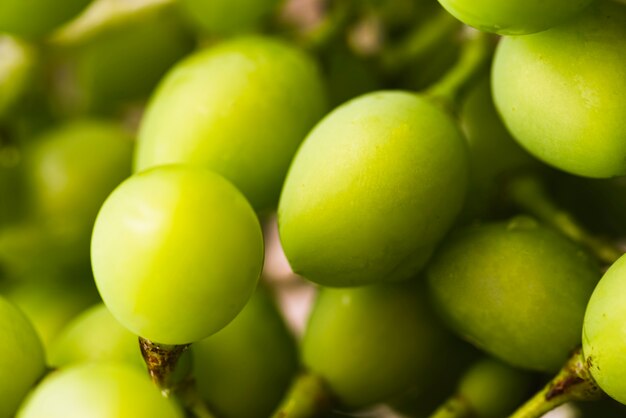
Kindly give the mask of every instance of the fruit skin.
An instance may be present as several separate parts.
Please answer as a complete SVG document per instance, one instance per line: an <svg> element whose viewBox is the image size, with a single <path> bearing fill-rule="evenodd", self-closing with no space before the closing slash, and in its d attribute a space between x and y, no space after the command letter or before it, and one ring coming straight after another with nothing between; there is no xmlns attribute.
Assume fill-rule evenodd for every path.
<svg viewBox="0 0 626 418"><path fill-rule="evenodd" d="M73 364L85 362L121 362L138 366L143 372L145 368L145 363L140 351L137 336L119 324L103 304L99 303L81 313L65 326L54 340L49 349L49 363L52 367L61 368Z"/></svg>
<svg viewBox="0 0 626 418"><path fill-rule="evenodd" d="M228 35L250 31L254 29L270 16L273 11L278 8L282 0L180 0L179 5L183 13L195 26L209 33Z"/></svg>
<svg viewBox="0 0 626 418"><path fill-rule="evenodd" d="M626 315L626 307L623 300L623 296L626 291L626 256L622 256L606 272L595 289L590 299L585 313L582 339L584 356L593 378L600 388L610 396L622 404L626 404L626 364L624 357L626 334L624 327Z"/></svg>
<svg viewBox="0 0 626 418"><path fill-rule="evenodd" d="M579 342L585 306L600 275L599 269L587 254L560 235L528 218L520 217L506 222L481 225L463 229L454 235L440 248L427 269L430 291L434 304L454 331L488 353L514 366L540 371L553 372L559 369Z"/></svg>
<svg viewBox="0 0 626 418"><path fill-rule="evenodd" d="M18 167L24 199L20 222L15 222L0 231L0 261L10 276L45 276L60 269L68 277L67 270L88 264L91 233L95 219L100 207L112 190L130 174L133 148L132 136L116 123L98 119L77 119L66 122L39 135L24 146L21 163Z"/></svg>
<svg viewBox="0 0 626 418"><path fill-rule="evenodd" d="M203 168L187 166L164 166L136 174L121 184L108 198L97 217L93 233L91 250L94 275L99 290L105 304L120 323L135 333L154 342L165 344L184 344L200 340L216 332L228 323L239 313L253 293L263 265L263 239L258 219L250 205L236 188L222 177Z"/></svg>
<svg viewBox="0 0 626 418"><path fill-rule="evenodd" d="M257 290L243 310L232 322L219 332L192 345L193 369L197 391L217 415L224 418L265 418L270 416L282 398L298 369L298 354L294 339L289 333L267 290L260 285Z"/></svg>
<svg viewBox="0 0 626 418"><path fill-rule="evenodd" d="M133 145L132 135L115 122L96 119L77 119L55 127L36 138L24 152L24 168L27 186L31 192L31 204L34 210L34 216L45 220L61 233L78 234L85 240L80 244L88 244L89 240L88 236L100 206L115 187L130 174Z"/></svg>
<svg viewBox="0 0 626 418"><path fill-rule="evenodd" d="M29 396L18 412L17 418L88 418L184 418L183 414L173 401L162 396L157 388L149 379L147 373L129 365L118 363L87 363L50 373Z"/></svg>
<svg viewBox="0 0 626 418"><path fill-rule="evenodd" d="M0 3L0 32L5 32L19 36L29 38L38 38L47 34L53 29L75 16L92 1L90 0L64 0L61 2L52 2L48 0L3 0Z"/></svg>
<svg viewBox="0 0 626 418"><path fill-rule="evenodd" d="M23 313L14 305L0 296L0 418L12 418L19 405L30 389L45 372L45 362L43 346L34 328Z"/></svg>
<svg viewBox="0 0 626 418"><path fill-rule="evenodd" d="M593 0L510 0L506 1L494 0L439 0L442 6L459 20L482 31L496 33L502 35L524 35L546 30L568 20L580 13L590 4Z"/></svg>
<svg viewBox="0 0 626 418"><path fill-rule="evenodd" d="M124 105L131 103L144 103L160 80L173 65L193 50L195 44L192 34L185 30L176 15L168 11L153 12L142 18L116 21L113 10L108 17L104 12L102 20L110 22L89 36L69 36L65 39L58 41L52 50L54 71L66 77L53 79L54 106L69 114L116 113Z"/></svg>
<svg viewBox="0 0 626 418"><path fill-rule="evenodd" d="M383 91L368 94L350 101L329 114L309 135L295 157L284 185L278 210L278 219L281 242L293 270L310 280L326 286L355 286L384 281L404 280L414 276L424 264L461 209L467 185L468 166L466 145L452 119L427 99L412 93L397 91Z"/></svg>
<svg viewBox="0 0 626 418"><path fill-rule="evenodd" d="M528 36L504 38L497 48L492 71L492 83L495 103L507 127L520 144L541 160L564 171L582 176L600 178L626 174L626 107L620 105L626 93L626 7L609 1L597 1L579 18L545 32Z"/></svg>
<svg viewBox="0 0 626 418"><path fill-rule="evenodd" d="M141 125L135 160L135 172L149 167L171 163L180 163L200 165L218 172L239 188L258 211L275 207L290 162L297 148L315 122L322 116L326 108L325 89L314 61L295 47L275 39L259 37L245 37L226 42L193 55L176 66L163 80L151 100Z"/></svg>
<svg viewBox="0 0 626 418"><path fill-rule="evenodd" d="M34 48L30 45L14 37L3 34L0 37L0 121L3 121L11 116L10 112L15 105L34 83L35 70L37 63L37 56Z"/></svg>
<svg viewBox="0 0 626 418"><path fill-rule="evenodd" d="M441 354L446 335L429 306L422 289L410 282L337 289L322 288L315 302L301 346L302 360L309 372L322 378L341 406L349 408L361 408L390 398L413 386L426 384L425 376L430 375L433 361Z"/></svg>
<svg viewBox="0 0 626 418"><path fill-rule="evenodd" d="M529 394L532 388L531 375L492 358L486 358L477 362L468 369L461 379L456 396L467 401L476 416L482 418L499 418L510 415L516 407L520 405Z"/></svg>

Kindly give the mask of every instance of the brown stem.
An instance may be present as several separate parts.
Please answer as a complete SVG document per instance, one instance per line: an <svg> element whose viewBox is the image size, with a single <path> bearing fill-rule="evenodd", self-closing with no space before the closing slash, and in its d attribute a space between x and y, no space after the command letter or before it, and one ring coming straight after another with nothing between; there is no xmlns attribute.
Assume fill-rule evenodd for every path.
<svg viewBox="0 0 626 418"><path fill-rule="evenodd" d="M167 345L156 343L139 336L139 343L142 355L147 366L152 381L161 389L161 393L166 397L170 396L173 390L171 377L175 369L180 357L188 348L190 344L178 345Z"/></svg>
<svg viewBox="0 0 626 418"><path fill-rule="evenodd" d="M603 391L597 386L590 373L586 362L582 353L582 349L578 348L555 377L539 392L512 414L509 418L538 418L560 405L572 401L584 401L599 400L605 396Z"/></svg>

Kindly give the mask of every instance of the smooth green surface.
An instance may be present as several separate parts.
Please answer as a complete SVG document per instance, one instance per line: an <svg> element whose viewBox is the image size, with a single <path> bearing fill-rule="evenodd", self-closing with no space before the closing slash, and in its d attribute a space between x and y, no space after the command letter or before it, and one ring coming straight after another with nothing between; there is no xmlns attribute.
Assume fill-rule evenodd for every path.
<svg viewBox="0 0 626 418"><path fill-rule="evenodd" d="M294 339L289 333L280 314L277 310L266 289L259 287L241 313L226 327L214 335L192 345L193 361L193 372L198 392L208 404L213 412L222 418L267 418L274 410L285 393L298 368L298 355Z"/></svg>
<svg viewBox="0 0 626 418"><path fill-rule="evenodd" d="M0 418L12 418L21 402L31 388L45 372L44 348L33 326L22 312L14 305L0 296Z"/></svg>
<svg viewBox="0 0 626 418"><path fill-rule="evenodd" d="M41 339L48 355L51 343L66 324L88 307L99 301L99 296L92 278L88 271L81 275L66 271L56 274L48 270L40 276L27 276L3 292L6 298L17 305L25 314L33 325Z"/></svg>
<svg viewBox="0 0 626 418"><path fill-rule="evenodd" d="M493 92L496 106L509 130L522 146L538 158L553 166L570 173L583 176L600 178L626 174L626 108L623 104L626 89L626 7L609 1L598 1L589 7L581 17L566 24L542 33L527 36L504 38L497 48L492 75Z"/></svg>
<svg viewBox="0 0 626 418"><path fill-rule="evenodd" d="M579 14L590 4L592 0L459 0L438 0L441 4L453 15L464 23L483 31L497 33L501 35L524 35L542 31L558 25Z"/></svg>
<svg viewBox="0 0 626 418"><path fill-rule="evenodd" d="M132 366L119 363L87 363L52 373L45 378L22 406L16 418L156 418L183 418L184 415L174 401L163 397L158 389L150 380L147 374Z"/></svg>
<svg viewBox="0 0 626 418"><path fill-rule="evenodd" d="M246 37L222 43L193 55L179 64L166 76L153 96L141 124L135 162L135 170L140 171L152 166L174 163L201 165L220 173L238 187L257 210L269 209L275 206L289 164L298 146L314 123L320 119L325 109L325 89L315 64L308 56L293 46L275 39L260 37Z"/></svg>
<svg viewBox="0 0 626 418"><path fill-rule="evenodd" d="M34 49L26 43L16 38L9 36L0 34L0 119L3 119L7 111L23 94L28 88L32 77L36 59L36 55Z"/></svg>
<svg viewBox="0 0 626 418"><path fill-rule="evenodd" d="M626 305L622 299L626 291L626 256L622 256L619 260L612 265L602 278L595 289L585 312L583 334L582 332L583 352L593 378L603 391L613 398L622 403L626 403L626 361L624 355L626 348L626 329L624 325L626 321Z"/></svg>
<svg viewBox="0 0 626 418"><path fill-rule="evenodd" d="M5 32L28 38L37 38L45 35L58 26L76 15L89 4L91 0L65 0L61 1L39 0L2 0L0 3L0 32Z"/></svg>
<svg viewBox="0 0 626 418"><path fill-rule="evenodd" d="M99 362L108 361L121 362L141 367L141 371L145 370L145 364L140 351L138 337L124 327L115 319L104 305L100 303L86 310L76 317L63 328L50 346L48 358L50 366L57 368L66 367L73 364L85 362Z"/></svg>
<svg viewBox="0 0 626 418"><path fill-rule="evenodd" d="M214 34L227 35L250 31L258 27L276 11L282 0L179 0L180 7L185 17L201 30Z"/></svg>
<svg viewBox="0 0 626 418"><path fill-rule="evenodd" d="M487 358L473 364L461 378L457 394L468 402L476 417L481 418L501 418L510 414L529 396L532 387L531 375L494 359Z"/></svg>
<svg viewBox="0 0 626 418"><path fill-rule="evenodd" d="M115 110L124 104L146 100L160 80L170 68L192 50L194 46L193 36L184 29L170 9L131 19L115 21L115 15L110 17L111 23L93 35L65 44L61 42L53 50L56 57L55 68L57 76L54 85L56 97L60 106L70 112L79 112Z"/></svg>
<svg viewBox="0 0 626 418"><path fill-rule="evenodd" d="M54 219L55 228L91 228L98 210L110 192L130 174L131 158L133 146L132 136L120 125L111 121L91 119L77 119L60 125L34 139L25 151L24 160L27 184L32 194L32 204L37 216L48 219Z"/></svg>
<svg viewBox="0 0 626 418"><path fill-rule="evenodd" d="M31 272L36 269L38 274L47 273L47 269L56 269L60 266L72 268L81 263L86 264L89 258L89 244L94 221L101 205L112 190L130 174L133 144L131 136L118 124L104 120L79 119L68 121L49 130L27 143L23 151L20 169L23 176L23 187L25 198L25 209L22 214L22 222L13 224L0 232L0 257L7 265L7 269L19 272Z"/></svg>
<svg viewBox="0 0 626 418"><path fill-rule="evenodd" d="M263 265L263 239L259 222L251 206L234 186L219 175L200 167L178 166L167 166L148 170L133 176L121 184L108 198L97 217L92 238L92 263L97 286L106 305L117 320L136 334L155 342L165 344L183 344L201 340L216 332L230 322L242 309L253 293Z"/></svg>
<svg viewBox="0 0 626 418"><path fill-rule="evenodd" d="M356 288L339 289L325 288L320 291L311 314L302 344L301 353L304 364L310 373L320 376L327 384L333 395L343 407L356 408L368 406L388 399L417 384L424 385L432 372L431 368L435 357L442 352L443 333L423 294L423 290L412 283L375 285Z"/></svg>
<svg viewBox="0 0 626 418"><path fill-rule="evenodd" d="M398 91L386 91L367 94L348 102L331 113L311 132L294 159L282 192L278 213L281 242L293 270L314 282L329 286L354 286L377 282L408 279L416 274L425 263L437 243L448 230L462 206L467 184L468 168L466 144L452 119L428 100L415 94Z"/></svg>
<svg viewBox="0 0 626 418"><path fill-rule="evenodd" d="M563 237L529 218L519 217L506 222L486 224L467 228L453 236L438 250L427 271L431 295L437 308L456 333L496 357L516 366L540 371L553 372L559 369L573 349L579 344L585 307L601 272L587 254Z"/></svg>

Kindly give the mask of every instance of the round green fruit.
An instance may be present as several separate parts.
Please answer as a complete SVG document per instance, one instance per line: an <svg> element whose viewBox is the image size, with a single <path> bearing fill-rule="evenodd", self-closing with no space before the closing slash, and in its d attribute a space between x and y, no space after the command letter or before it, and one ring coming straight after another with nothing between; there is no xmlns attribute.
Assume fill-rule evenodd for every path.
<svg viewBox="0 0 626 418"><path fill-rule="evenodd" d="M302 360L309 372L322 378L341 406L349 408L360 408L386 400L414 386L426 384L425 376L430 375L432 363L442 351L445 336L420 289L412 283L387 284L341 289L324 288L320 292L314 305L302 343Z"/></svg>
<svg viewBox="0 0 626 418"><path fill-rule="evenodd" d="M181 0L179 4L184 15L196 26L207 33L227 35L250 31L261 25L278 7L282 0Z"/></svg>
<svg viewBox="0 0 626 418"><path fill-rule="evenodd" d="M626 365L623 354L626 349L626 332L624 325L626 318L626 306L624 302L624 295L626 291L626 256L622 256L606 272L593 292L585 313L582 339L584 356L593 378L603 391L622 404L626 404Z"/></svg>
<svg viewBox="0 0 626 418"><path fill-rule="evenodd" d="M124 327L114 318L106 307L100 303L86 310L77 316L62 329L51 345L49 351L49 362L52 367L60 368L73 364L88 362L121 362L138 366L145 371L145 364L141 354L137 336Z"/></svg>
<svg viewBox="0 0 626 418"><path fill-rule="evenodd" d="M101 418L183 418L184 415L175 402L162 396L159 390L150 380L147 374L130 365L111 363L86 363L55 372L47 376L31 394L18 412L17 418L59 418L78 417Z"/></svg>
<svg viewBox="0 0 626 418"><path fill-rule="evenodd" d="M89 4L92 0L64 0L60 2L45 0L3 0L0 3L0 32L5 32L27 38L38 38L48 34L55 28L75 16Z"/></svg>
<svg viewBox="0 0 626 418"><path fill-rule="evenodd" d="M193 369L197 390L201 397L205 399L215 413L224 418L264 418L269 417L282 398L298 369L298 355L294 339L289 333L267 290L260 286L242 311L232 322L219 332L192 345Z"/></svg>
<svg viewBox="0 0 626 418"><path fill-rule="evenodd" d="M45 362L43 346L33 326L26 317L15 305L0 297L0 418L9 418L14 417L15 413L23 399L41 376L45 373Z"/></svg>
<svg viewBox="0 0 626 418"><path fill-rule="evenodd" d="M468 166L466 145L453 120L427 99L412 93L397 91L384 91L364 95L341 106L327 116L309 135L295 157L283 188L278 211L280 237L286 255L294 271L313 281L326 286L354 286L386 281L404 280L414 276L422 267L461 209L467 186Z"/></svg>
<svg viewBox="0 0 626 418"><path fill-rule="evenodd" d="M439 0L441 4L453 15L464 23L482 31L496 33L502 35L523 35L543 31L570 19L581 13L593 0L509 0L505 1L497 0Z"/></svg>
<svg viewBox="0 0 626 418"><path fill-rule="evenodd" d="M263 265L263 236L255 212L240 192L230 183L220 176L204 168L183 166L164 166L136 174L121 184L104 203L95 223L91 249L93 269L97 286L106 305L120 323L138 335L160 344L183 344L201 340L216 332L227 324L239 313L253 293Z"/></svg>
<svg viewBox="0 0 626 418"><path fill-rule="evenodd" d="M314 61L301 51L282 41L260 37L247 37L226 42L193 55L176 66L164 79L151 100L141 124L134 168L138 171L155 166L174 163L192 164L206 167L221 174L239 188L257 210L269 209L275 206L290 162L297 148L315 122L322 116L326 106L325 89Z"/></svg>
<svg viewBox="0 0 626 418"><path fill-rule="evenodd" d="M456 333L498 358L515 366L541 371L552 372L558 370L579 343L584 311L588 300L600 276L600 270L586 253L562 236L529 218L521 217L505 222L468 227L454 235L438 250L427 271L431 295L437 308Z"/></svg>
<svg viewBox="0 0 626 418"><path fill-rule="evenodd" d="M493 64L492 81L495 104L509 130L520 144L536 157L561 170L581 176L601 178L626 174L626 107L622 105L626 91L626 7L610 1L596 1L582 16L563 25L544 32L528 36L504 38L498 46Z"/></svg>

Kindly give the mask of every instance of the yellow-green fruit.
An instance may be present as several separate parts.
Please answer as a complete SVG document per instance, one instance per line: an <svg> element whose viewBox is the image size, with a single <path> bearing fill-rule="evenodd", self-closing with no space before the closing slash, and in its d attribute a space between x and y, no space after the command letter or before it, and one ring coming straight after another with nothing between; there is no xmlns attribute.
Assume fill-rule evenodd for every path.
<svg viewBox="0 0 626 418"><path fill-rule="evenodd" d="M18 412L17 418L152 418L183 418L184 415L174 400L162 396L159 390L150 380L147 374L132 366L120 363L87 363L57 371L47 376L29 396Z"/></svg>
<svg viewBox="0 0 626 418"><path fill-rule="evenodd" d="M226 42L193 55L176 66L164 79L151 100L141 124L135 162L136 171L163 164L182 163L203 166L219 173L238 187L257 210L269 209L275 206L290 162L297 148L315 122L322 116L326 106L325 89L314 61L304 53L290 44L275 39L259 37L247 37Z"/></svg>
<svg viewBox="0 0 626 418"><path fill-rule="evenodd" d="M505 38L499 43L494 60L492 81L495 104L509 130L518 142L532 154L547 163L566 172L587 177L602 178L626 174L626 108L623 104L626 90L626 7L610 1L601 0L594 3L578 18L547 31L532 35Z"/></svg>
<svg viewBox="0 0 626 418"><path fill-rule="evenodd" d="M279 404L298 368L298 356L295 342L266 289L260 286L243 310L232 322L219 332L192 345L193 361L193 370L198 393L207 401L214 413L223 418L267 418Z"/></svg>
<svg viewBox="0 0 626 418"><path fill-rule="evenodd" d="M325 288L320 291L312 311L302 344L302 361L310 373L322 378L339 404L349 408L360 408L386 400L416 385L426 385L426 376L432 376L432 365L437 363L436 356L444 353L445 336L421 289L412 282L395 284L387 284L340 289Z"/></svg>
<svg viewBox="0 0 626 418"><path fill-rule="evenodd" d="M95 281L105 304L118 321L136 334L155 342L165 344L184 344L201 340L223 328L241 311L254 291L263 265L263 243L262 232L255 212L240 192L230 183L219 175L200 167L177 165L154 168L134 175L121 184L107 199L97 217L92 238L91 252Z"/></svg>
<svg viewBox="0 0 626 418"><path fill-rule="evenodd" d="M546 372L556 372L579 343L585 307L600 275L599 268L584 251L557 233L529 218L519 217L508 221L468 227L451 236L438 251L429 265L427 272L431 295L436 306L444 318L456 333L492 355L514 366Z"/></svg>
<svg viewBox="0 0 626 418"><path fill-rule="evenodd" d="M24 314L13 304L0 297L0 418L12 418L21 402L28 392L45 372L45 362L43 346L35 330Z"/></svg>
<svg viewBox="0 0 626 418"><path fill-rule="evenodd" d="M624 356L626 349L626 304L624 304L624 294L626 294L626 255L622 257L612 265L599 282L590 299L585 313L582 337L583 352L593 378L603 391L621 403L626 404L626 362Z"/></svg>
<svg viewBox="0 0 626 418"><path fill-rule="evenodd" d="M466 144L452 119L426 98L413 93L398 91L382 91L361 96L339 107L318 124L304 142L292 164L283 189L278 211L278 218L281 241L287 257L294 271L315 282L328 286L353 286L385 281L403 280L414 276L422 267L461 209L467 187L468 165Z"/></svg>

